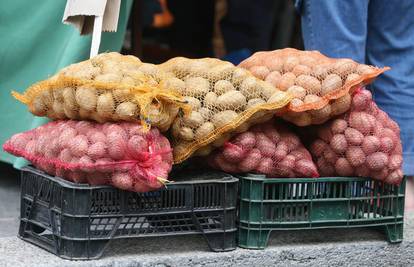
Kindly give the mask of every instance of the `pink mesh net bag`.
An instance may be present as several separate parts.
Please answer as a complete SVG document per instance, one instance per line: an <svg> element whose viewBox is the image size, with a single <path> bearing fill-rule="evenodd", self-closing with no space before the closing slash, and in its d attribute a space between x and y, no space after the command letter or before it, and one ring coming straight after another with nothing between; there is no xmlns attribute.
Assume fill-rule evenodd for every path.
<svg viewBox="0 0 414 267"><path fill-rule="evenodd" d="M403 178L402 165L402 147L400 137L400 130L398 124L391 119L385 112L379 109L372 99L371 93L363 88L359 88L352 97L351 108L348 112L333 120L326 124L322 125L317 128L317 138L311 142L310 151L316 161L321 176L330 176L334 175L345 176L352 176L371 177L392 184L399 184Z"/></svg>
<svg viewBox="0 0 414 267"><path fill-rule="evenodd" d="M94 122L65 120L51 122L32 130L15 135L2 146L4 150L14 155L23 157L32 162L34 166L52 175L58 176L77 183L88 183L92 185L110 184L121 189L140 192L150 191L161 187L167 178L172 166L172 151L168 139L161 135L158 129L153 128L149 131L144 132L142 126L136 123L127 123L129 122L99 124Z"/></svg>
<svg viewBox="0 0 414 267"><path fill-rule="evenodd" d="M315 164L313 163L311 155L303 145L297 135L284 126L274 121L271 121L264 124L257 125L251 128L246 132L237 135L224 144L222 148L218 149L209 156L209 164L213 167L231 173L244 173L249 172L263 174L269 177L319 177Z"/></svg>

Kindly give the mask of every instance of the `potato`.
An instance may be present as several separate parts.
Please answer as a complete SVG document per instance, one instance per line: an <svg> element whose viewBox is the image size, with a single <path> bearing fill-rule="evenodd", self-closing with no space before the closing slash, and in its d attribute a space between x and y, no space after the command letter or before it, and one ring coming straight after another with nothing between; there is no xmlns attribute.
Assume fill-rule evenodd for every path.
<svg viewBox="0 0 414 267"><path fill-rule="evenodd" d="M87 154L88 150L88 140L86 136L84 135L78 135L69 141L68 142L68 146L71 152L71 154L77 157L81 157Z"/></svg>
<svg viewBox="0 0 414 267"><path fill-rule="evenodd" d="M240 171L243 172L249 172L254 170L259 164L262 158L260 151L257 149L252 149L246 155L243 161L240 162L239 167Z"/></svg>
<svg viewBox="0 0 414 267"><path fill-rule="evenodd" d="M350 73L347 77L344 84L346 84L354 82L359 80L360 78L360 76L356 73Z"/></svg>
<svg viewBox="0 0 414 267"><path fill-rule="evenodd" d="M364 136L362 133L355 129L351 128L347 128L344 133L345 133L345 137L347 141L350 145L361 145L364 140Z"/></svg>
<svg viewBox="0 0 414 267"><path fill-rule="evenodd" d="M278 83L282 76L279 71L273 71L269 73L264 80L267 82L271 83L272 85L276 87Z"/></svg>
<svg viewBox="0 0 414 267"><path fill-rule="evenodd" d="M64 106L68 107L67 108L67 109L76 110L78 107L78 105L76 101L74 91L72 88L67 87L63 89L62 94L64 102Z"/></svg>
<svg viewBox="0 0 414 267"><path fill-rule="evenodd" d="M250 150L255 147L256 143L256 137L254 133L250 132L245 132L236 136L232 142L237 145L241 147L246 150Z"/></svg>
<svg viewBox="0 0 414 267"><path fill-rule="evenodd" d="M205 122L199 127L197 129L195 133L195 139L197 140L201 140L212 132L213 132L215 128L214 129L214 124L210 122Z"/></svg>
<svg viewBox="0 0 414 267"><path fill-rule="evenodd" d="M82 108L87 111L91 111L95 110L97 102L97 94L95 89L91 87L85 86L82 86L78 87L75 93L75 98L78 105Z"/></svg>
<svg viewBox="0 0 414 267"><path fill-rule="evenodd" d="M318 109L310 110L309 113L311 114L313 122L316 124L320 124L328 120L331 113L331 107L328 103L328 105L326 105L320 109Z"/></svg>
<svg viewBox="0 0 414 267"><path fill-rule="evenodd" d="M339 59L333 64L332 68L332 72L333 72L343 77L353 72L357 66L357 63L350 59Z"/></svg>
<svg viewBox="0 0 414 267"><path fill-rule="evenodd" d="M362 76L367 75L368 75L372 74L375 70L375 69L367 65L361 64L359 65L358 65L355 71L357 73Z"/></svg>
<svg viewBox="0 0 414 267"><path fill-rule="evenodd" d="M317 60L313 57L309 55L302 55L304 56L299 56L299 60L300 64L310 67L314 66L317 62Z"/></svg>
<svg viewBox="0 0 414 267"><path fill-rule="evenodd" d="M284 63L282 59L274 57L268 57L264 59L264 65L265 65L270 69L268 70L275 71L282 71L283 69L283 65Z"/></svg>
<svg viewBox="0 0 414 267"><path fill-rule="evenodd" d="M222 151L222 155L223 155L225 160L229 162L238 164L239 163L243 160L245 155L248 151L238 146L231 143L226 143Z"/></svg>
<svg viewBox="0 0 414 267"><path fill-rule="evenodd" d="M216 102L216 106L221 109L223 110L227 109L236 110L243 110L246 104L246 97L239 91L234 90L225 93L217 98Z"/></svg>
<svg viewBox="0 0 414 267"><path fill-rule="evenodd" d="M107 152L107 147L105 143L101 142L97 142L88 147L87 155L91 158L95 160L105 157Z"/></svg>
<svg viewBox="0 0 414 267"><path fill-rule="evenodd" d="M277 90L277 89L270 84L268 83L261 83L259 89L260 94L260 98L261 98L267 101Z"/></svg>
<svg viewBox="0 0 414 267"><path fill-rule="evenodd" d="M266 103L267 102L260 98L254 98L250 99L247 103L246 110L247 108L247 110L256 106L258 106Z"/></svg>
<svg viewBox="0 0 414 267"><path fill-rule="evenodd" d="M175 77L171 77L167 79L166 78L164 85L164 87L168 89L176 92L182 94L186 91L185 90L186 85L184 81Z"/></svg>
<svg viewBox="0 0 414 267"><path fill-rule="evenodd" d="M264 80L266 76L270 73L269 69L265 66L254 66L249 69L249 70L254 76L262 80Z"/></svg>
<svg viewBox="0 0 414 267"><path fill-rule="evenodd" d="M289 72L293 70L298 64L299 66L299 59L297 57L289 56L285 59L285 60L283 64L283 68L284 72Z"/></svg>
<svg viewBox="0 0 414 267"><path fill-rule="evenodd" d="M351 105L351 98L350 94L345 94L345 95L337 99L335 99L331 105L331 116L334 116L342 114L347 111L348 111Z"/></svg>
<svg viewBox="0 0 414 267"><path fill-rule="evenodd" d="M309 148L311 153L316 157L320 157L323 153L326 147L327 147L327 142L326 144L323 140L317 139L311 144L310 148Z"/></svg>
<svg viewBox="0 0 414 267"><path fill-rule="evenodd" d="M147 75L155 76L156 75L160 72L159 71L156 65L148 63L143 63L138 69L138 70Z"/></svg>
<svg viewBox="0 0 414 267"><path fill-rule="evenodd" d="M381 145L380 146L380 150L383 152L387 153L393 150L394 146L394 144L393 140L389 137L385 136L387 137L382 137L380 140Z"/></svg>
<svg viewBox="0 0 414 267"><path fill-rule="evenodd" d="M197 111L201 114L205 121L210 120L211 116L212 118L213 112L213 111L207 108L203 107L201 108Z"/></svg>
<svg viewBox="0 0 414 267"><path fill-rule="evenodd" d="M193 111L194 110L196 111L201 107L201 103L199 99L189 96L184 96L185 102L186 100L191 107ZM207 95L206 96L207 98Z"/></svg>
<svg viewBox="0 0 414 267"><path fill-rule="evenodd" d="M339 134L344 133L347 128L348 124L346 120L340 119L335 119L332 123L331 125L331 129L334 134Z"/></svg>
<svg viewBox="0 0 414 267"><path fill-rule="evenodd" d="M241 84L248 76L249 78L249 72L241 68L235 68L232 75L232 80L230 81L234 84Z"/></svg>
<svg viewBox="0 0 414 267"><path fill-rule="evenodd" d="M235 89L232 83L226 80L220 80L216 82L214 86L214 93L217 95L221 95L230 91L236 90Z"/></svg>
<svg viewBox="0 0 414 267"><path fill-rule="evenodd" d="M111 184L115 187L124 190L131 190L133 187L133 178L127 173L117 172L112 175L112 179Z"/></svg>
<svg viewBox="0 0 414 267"><path fill-rule="evenodd" d="M257 79L253 77L246 77L248 78L244 79L240 86L240 91L248 100L254 98L259 98L260 96L260 92L259 88L260 86Z"/></svg>
<svg viewBox="0 0 414 267"><path fill-rule="evenodd" d="M79 117L78 111L76 110L71 109L71 108L66 106L66 104L64 104L64 112L66 117L70 119L78 119Z"/></svg>
<svg viewBox="0 0 414 267"><path fill-rule="evenodd" d="M179 138L180 138L186 141L193 141L194 139L194 134L192 129L188 127L181 127L179 130Z"/></svg>
<svg viewBox="0 0 414 267"><path fill-rule="evenodd" d="M399 169L392 172L385 178L385 182L391 184L396 184L396 185L400 184L402 179L403 179L403 173L401 169Z"/></svg>
<svg viewBox="0 0 414 267"><path fill-rule="evenodd" d="M302 75L303 74L307 75L311 73L312 71L310 67L303 65L297 65L293 68L292 73L296 76Z"/></svg>
<svg viewBox="0 0 414 267"><path fill-rule="evenodd" d="M333 151L337 153L343 153L346 151L348 144L345 135L341 134L337 134L335 135L334 135L330 143L330 145Z"/></svg>
<svg viewBox="0 0 414 267"><path fill-rule="evenodd" d="M190 77L185 80L185 86L186 84L185 90L185 94L189 96L192 96L198 98L205 96L209 91L210 85L208 80L204 78L200 77Z"/></svg>
<svg viewBox="0 0 414 267"><path fill-rule="evenodd" d="M321 94L324 95L325 95L331 92L341 89L342 85L342 80L340 76L336 74L330 74L326 76L326 78L322 81L321 88Z"/></svg>
<svg viewBox="0 0 414 267"><path fill-rule="evenodd" d="M375 136L366 136L363 141L362 144L362 148L365 154L369 155L377 151L380 147L380 140Z"/></svg>
<svg viewBox="0 0 414 267"><path fill-rule="evenodd" d="M346 158L351 165L355 167L364 164L366 157L363 151L360 147L356 146L350 146L346 151Z"/></svg>
<svg viewBox="0 0 414 267"><path fill-rule="evenodd" d="M238 116L238 114L234 111L230 110L226 110L217 113L213 115L212 120L212 122L216 128L220 128L229 124L235 120Z"/></svg>
<svg viewBox="0 0 414 267"><path fill-rule="evenodd" d="M64 107L65 106L61 103L55 100L53 103L52 107L54 112L55 112L56 116L56 118L61 119L65 118Z"/></svg>
<svg viewBox="0 0 414 267"><path fill-rule="evenodd" d="M113 97L116 102L125 102L129 101L133 99L133 97L131 93L130 89L115 89L117 90L112 90Z"/></svg>
<svg viewBox="0 0 414 267"><path fill-rule="evenodd" d="M231 77L233 72L235 68L234 65L229 62L225 62L224 64L220 64L212 67L212 68L207 71L207 75L206 77L211 81L217 81L221 79L226 79Z"/></svg>
<svg viewBox="0 0 414 267"><path fill-rule="evenodd" d="M290 106L294 108L300 107L304 105L304 102L301 100L297 98L293 98L290 103Z"/></svg>
<svg viewBox="0 0 414 267"><path fill-rule="evenodd" d="M349 118L349 124L352 128L356 129L362 133L362 134L366 135L373 131L373 127L375 126L375 117L369 114L362 112L358 112L354 111L356 112L351 112Z"/></svg>
<svg viewBox="0 0 414 267"><path fill-rule="evenodd" d="M276 91L267 101L267 103L279 103L279 102L284 100L285 98L286 100L286 95L285 93L280 91Z"/></svg>
<svg viewBox="0 0 414 267"><path fill-rule="evenodd" d="M259 150L264 157L272 157L276 148L275 144L263 133L257 133L256 136L256 148L259 149Z"/></svg>
<svg viewBox="0 0 414 267"><path fill-rule="evenodd" d="M307 104L312 103L316 103L322 100L322 98L318 96L313 94L308 94L310 95L306 95L304 99L304 103Z"/></svg>
<svg viewBox="0 0 414 267"><path fill-rule="evenodd" d="M106 136L102 132L96 131L91 131L87 133L88 140L93 144L99 142L105 143L106 141Z"/></svg>
<svg viewBox="0 0 414 267"><path fill-rule="evenodd" d="M320 81L316 78L309 75L301 75L295 78L295 85L301 86L302 87L306 89L308 93L316 95L319 95L321 92L321 85Z"/></svg>
<svg viewBox="0 0 414 267"><path fill-rule="evenodd" d="M97 102L97 108L96 106L97 112L98 114L103 117L111 117L115 109L115 104L112 95L112 93L106 93L99 96L98 95Z"/></svg>
<svg viewBox="0 0 414 267"><path fill-rule="evenodd" d="M336 162L338 158L337 154L329 147L327 147L323 153L323 157L325 158L326 162L327 162L334 165Z"/></svg>
<svg viewBox="0 0 414 267"><path fill-rule="evenodd" d="M122 102L124 103L120 103L116 108L115 113L120 119L125 120L129 120L134 119L137 115L137 105L131 102Z"/></svg>
<svg viewBox="0 0 414 267"><path fill-rule="evenodd" d="M312 75L318 79L323 80L328 75L329 71L329 67L326 65L314 65L312 69Z"/></svg>
<svg viewBox="0 0 414 267"><path fill-rule="evenodd" d="M288 93L301 100L303 100L306 95L307 94L305 89L302 87L293 85L287 89L287 93Z"/></svg>
<svg viewBox="0 0 414 267"><path fill-rule="evenodd" d="M391 170L393 170L401 168L403 160L402 156L397 154L393 155L392 154L389 158L388 168Z"/></svg>
<svg viewBox="0 0 414 267"><path fill-rule="evenodd" d="M213 92L209 92L209 94L208 92L204 98L204 99L203 103L205 107L215 107L216 105L217 98L217 94Z"/></svg>
<svg viewBox="0 0 414 267"><path fill-rule="evenodd" d="M372 100L369 95L360 93L357 93L353 96L351 104L352 105L352 109L358 111L362 111L366 110Z"/></svg>
<svg viewBox="0 0 414 267"><path fill-rule="evenodd" d="M204 123L204 119L200 113L196 111L192 111L189 115L182 118L183 124L193 129L197 128L198 127Z"/></svg>
<svg viewBox="0 0 414 267"><path fill-rule="evenodd" d="M292 73L290 72L288 72L282 75L282 76L276 84L275 86L279 89L283 91L285 91L290 87L294 85L295 83L296 76Z"/></svg>
<svg viewBox="0 0 414 267"><path fill-rule="evenodd" d="M367 156L366 161L368 168L375 171L378 171L382 169L387 167L388 163L388 157L385 153L381 152L375 152Z"/></svg>
<svg viewBox="0 0 414 267"><path fill-rule="evenodd" d="M335 170L337 174L344 177L353 175L354 170L353 168L346 158L340 158L336 161L335 166Z"/></svg>
<svg viewBox="0 0 414 267"><path fill-rule="evenodd" d="M316 167L312 161L308 159L301 159L297 160L294 167L294 171L298 176L309 177L319 177L318 171L317 171Z"/></svg>
<svg viewBox="0 0 414 267"><path fill-rule="evenodd" d="M273 174L275 172L275 168L273 162L274 161L270 158L263 158L260 162L256 169L257 172L260 173L264 174L269 175Z"/></svg>

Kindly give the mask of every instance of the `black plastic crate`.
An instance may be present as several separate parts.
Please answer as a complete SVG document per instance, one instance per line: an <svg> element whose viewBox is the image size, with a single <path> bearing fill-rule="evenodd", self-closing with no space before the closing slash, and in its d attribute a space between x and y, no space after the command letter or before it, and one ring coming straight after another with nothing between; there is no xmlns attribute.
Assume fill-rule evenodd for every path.
<svg viewBox="0 0 414 267"><path fill-rule="evenodd" d="M145 193L137 193L121 190L108 186L91 186L84 184L75 184L57 177L53 177L31 167L22 169L21 216L19 234L20 238L43 248L65 259L95 259L100 257L109 243L112 239L176 235L199 234L204 236L211 250L216 251L228 251L236 248L236 214L238 179L220 172L198 173L194 172L172 176L176 182L169 183L167 188L157 191ZM183 181L190 178L195 178L195 180Z"/></svg>

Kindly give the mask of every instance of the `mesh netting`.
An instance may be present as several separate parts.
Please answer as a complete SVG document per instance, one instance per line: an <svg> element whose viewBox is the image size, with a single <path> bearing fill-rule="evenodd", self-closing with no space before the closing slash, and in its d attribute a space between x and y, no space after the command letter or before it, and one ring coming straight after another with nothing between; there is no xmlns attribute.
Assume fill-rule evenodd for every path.
<svg viewBox="0 0 414 267"><path fill-rule="evenodd" d="M299 126L306 126L312 124L322 124L330 118L343 113L349 109L351 100L350 94L358 87L369 83L379 75L390 68L382 68L382 69L358 63L350 59L337 59L329 58L316 51L302 51L290 48L265 52L257 52L245 61L241 62L239 66L249 70L255 76L272 84L279 89L291 93L294 97L289 105L289 111L282 114L283 118Z"/></svg>
<svg viewBox="0 0 414 267"><path fill-rule="evenodd" d="M319 177L316 166L313 162L310 154L301 142L298 136L281 124L273 121L263 124L255 125L246 132L237 135L223 145L223 147L212 153L209 157L209 162L212 167L231 173L243 173L250 172L264 174L270 177L282 177L286 178L301 177Z"/></svg>
<svg viewBox="0 0 414 267"><path fill-rule="evenodd" d="M101 54L89 60L68 66L51 78L33 85L23 94L13 92L14 97L28 106L29 110L36 116L46 116L53 119L60 119L93 120L101 123L109 121L141 121L146 128L151 125L155 126L162 131L168 130L180 107L188 111L188 107L180 95L170 90L166 89L163 80L167 79L166 74L159 70L156 65L143 63L138 58L131 56L124 56L114 52Z"/></svg>
<svg viewBox="0 0 414 267"><path fill-rule="evenodd" d="M356 91L352 98L351 109L346 113L324 125L317 126L317 137L311 144L309 150L316 161L321 176L352 176L371 177L392 184L399 184L403 178L402 165L402 147L400 137L400 130L398 124L388 117L386 113L379 109L373 100L371 93L367 90L361 88Z"/></svg>
<svg viewBox="0 0 414 267"><path fill-rule="evenodd" d="M123 122L119 123L107 123L101 124L85 121L64 120L51 122L32 130L15 135L3 145L3 149L11 154L25 158L33 163L38 168L46 172L75 182L96 185L110 184L121 189L140 192L149 191L161 187L167 178L172 166L172 150L169 142L155 127L147 132L143 132L143 127L134 123Z"/></svg>
<svg viewBox="0 0 414 267"><path fill-rule="evenodd" d="M290 95L274 88L271 84L261 81L243 69L236 67L231 63L212 58L190 59L179 57L170 60L160 65L161 69L175 76L166 82L169 88L173 88L178 92L182 94L192 108L191 113L178 116L174 121L171 128L171 133L174 140L174 162L180 163L193 154L198 155L208 155L215 147L219 147L230 138L232 133L245 131L253 124L264 122L272 118L275 113L280 111L292 100Z"/></svg>

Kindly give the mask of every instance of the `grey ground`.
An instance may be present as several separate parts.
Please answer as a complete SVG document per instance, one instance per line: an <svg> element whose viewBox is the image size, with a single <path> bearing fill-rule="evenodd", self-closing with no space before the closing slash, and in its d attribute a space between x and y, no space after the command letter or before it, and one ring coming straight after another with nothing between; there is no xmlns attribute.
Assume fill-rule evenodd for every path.
<svg viewBox="0 0 414 267"><path fill-rule="evenodd" d="M92 261L73 261L63 260L33 245L24 242L16 237L18 224L19 200L19 188L16 173L2 172L0 183L0 266L14 267L27 266L89 266L93 267L98 266L155 266L159 267L166 266L250 266L414 266L414 213L407 214L403 243L394 245L388 244L382 232L372 229L334 230L317 230L305 232L301 231L273 232L268 248L264 250L254 250L238 249L232 252L214 253L209 251L206 243L201 236L167 237L147 239L121 240L112 242L101 259Z"/></svg>

